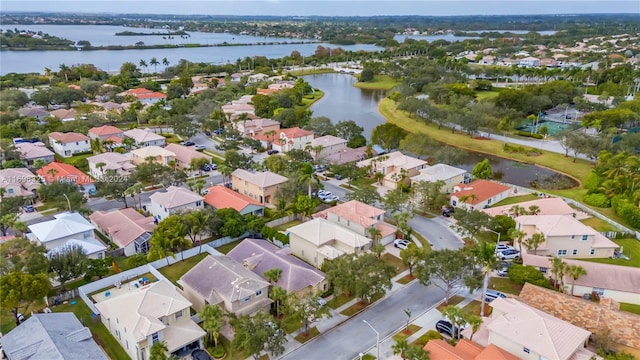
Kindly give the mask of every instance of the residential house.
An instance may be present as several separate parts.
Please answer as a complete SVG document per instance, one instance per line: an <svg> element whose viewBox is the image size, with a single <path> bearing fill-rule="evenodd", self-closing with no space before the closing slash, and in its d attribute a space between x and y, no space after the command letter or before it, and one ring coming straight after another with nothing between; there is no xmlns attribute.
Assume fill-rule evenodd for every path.
<svg viewBox="0 0 640 360"><path fill-rule="evenodd" d="M28 197L34 199L37 195L37 189L40 187L41 183L37 177L32 172L25 168L8 168L0 170L0 188L4 189L3 197L14 197L19 196Z"/></svg>
<svg viewBox="0 0 640 360"><path fill-rule="evenodd" d="M519 66L524 67L538 67L540 64L540 59L533 57L528 56L519 60Z"/></svg>
<svg viewBox="0 0 640 360"><path fill-rule="evenodd" d="M249 84L256 83L263 81L264 81L269 78L269 76L265 74L259 73L257 74L249 75L247 79L247 81Z"/></svg>
<svg viewBox="0 0 640 360"><path fill-rule="evenodd" d="M540 233L544 235L545 241L535 250L529 250L523 248L524 251L537 255L566 257L571 258L607 258L612 257L614 252L619 246L594 229L568 215L526 215L515 218L516 224L516 228L526 233L526 239L536 233Z"/></svg>
<svg viewBox="0 0 640 360"><path fill-rule="evenodd" d="M271 119L267 119L259 118L256 115L253 119L245 121L237 121L232 123L235 128L242 134L246 136L254 137L258 135L262 135L265 133L273 131L277 133L280 129L280 123L276 121ZM233 122L233 116L232 119Z"/></svg>
<svg viewBox="0 0 640 360"><path fill-rule="evenodd" d="M56 109L58 110L51 111L50 114L52 116L63 122L73 121L79 118L75 110L73 109Z"/></svg>
<svg viewBox="0 0 640 360"><path fill-rule="evenodd" d="M630 353L637 357L640 355L640 315L625 311L620 311L620 304L611 298L601 298L600 303L561 293L557 291L536 286L526 282L519 296L519 300L528 305L595 334L607 332L613 347Z"/></svg>
<svg viewBox="0 0 640 360"><path fill-rule="evenodd" d="M124 256L130 256L139 253L147 253L149 248L149 240L153 231L156 226L154 217L146 217L131 207L108 212L106 211L95 211L89 217L92 224L103 234L120 248L124 249Z"/></svg>
<svg viewBox="0 0 640 360"><path fill-rule="evenodd" d="M579 220L588 217L588 215L571 207L562 198L551 197L547 198L541 198L534 200L507 205L488 208L481 210L491 216L506 215L516 217L522 214L514 214L512 210L515 205L527 211L533 206L537 208L537 215L566 215L574 217Z"/></svg>
<svg viewBox="0 0 640 360"><path fill-rule="evenodd" d="M285 153L293 149L304 150L306 146L310 144L314 137L314 133L310 131L302 129L298 127L292 127L294 128L280 129L277 133L275 139L271 142L272 149ZM267 143L268 139L263 135L257 138L263 143L263 147L267 147Z"/></svg>
<svg viewBox="0 0 640 360"><path fill-rule="evenodd" d="M156 92L143 88L134 88L136 89L131 89L123 92L117 95L124 96L128 95L133 96L139 100L143 105L151 105L156 103L162 100L166 100L167 96L166 94L160 92Z"/></svg>
<svg viewBox="0 0 640 360"><path fill-rule="evenodd" d="M162 280L138 287L129 287L129 291L114 291L103 301L94 304L99 312L99 318L105 326L131 358L135 360L145 360L150 359L150 350L153 344L160 341L164 341L168 351L167 355L181 357L193 350L203 346L202 340L206 333L190 318L190 308L192 304L183 296L179 293L175 286L165 280Z"/></svg>
<svg viewBox="0 0 640 360"><path fill-rule="evenodd" d="M108 358L104 352L93 339L90 329L82 324L72 312L63 312L59 313L35 313L24 322L0 338L1 351L7 360L75 360L80 359L107 360Z"/></svg>
<svg viewBox="0 0 640 360"><path fill-rule="evenodd" d="M146 130L142 129L132 129L124 132L124 136L131 138L135 141L135 146L139 148L143 147L152 146L166 146L166 139L162 136Z"/></svg>
<svg viewBox="0 0 640 360"><path fill-rule="evenodd" d="M211 163L211 156L209 156L197 151L194 147L189 147L178 144L172 143L167 145L164 149L175 154L174 159L177 167L183 169L191 169L191 165L193 160L199 159L203 159L207 161L207 163ZM198 168L193 170L199 170Z"/></svg>
<svg viewBox="0 0 640 360"><path fill-rule="evenodd" d="M282 184L289 180L285 177L269 171L259 172L252 172L242 169L237 169L232 174L232 187L234 191L247 196L257 201L261 204L272 205L275 201L276 194Z"/></svg>
<svg viewBox="0 0 640 360"><path fill-rule="evenodd" d="M351 162L363 161L366 157L367 151L367 147L363 146L355 149L350 148L346 148L338 152L328 155L324 160L329 164L345 164Z"/></svg>
<svg viewBox="0 0 640 360"><path fill-rule="evenodd" d="M144 163L150 161L157 163L164 166L169 166L175 163L175 154L170 151L158 146L147 146L132 151L130 152L132 161L135 165L139 165Z"/></svg>
<svg viewBox="0 0 640 360"><path fill-rule="evenodd" d="M185 188L173 186L168 187L166 192L156 192L150 196L151 203L149 210L154 217L158 222L164 219L170 215L190 210L194 210L203 209L204 205L204 198L201 196Z"/></svg>
<svg viewBox="0 0 640 360"><path fill-rule="evenodd" d="M217 185L209 188L204 198L204 202L208 205L216 209L228 208L232 208L239 212L241 215L251 214L259 216L263 216L264 212L264 206L257 201L247 196L241 194L221 185Z"/></svg>
<svg viewBox="0 0 640 360"><path fill-rule="evenodd" d="M45 146L43 142L31 143L26 142L24 143L20 143L13 145L20 154L20 158L26 166L33 167L36 162L40 161L45 164L53 162L55 158L55 154Z"/></svg>
<svg viewBox="0 0 640 360"><path fill-rule="evenodd" d="M131 157L115 152L108 152L92 156L87 158L90 175L96 179L103 177L106 171L110 170L114 171L117 175L126 176L130 175L136 168L136 165L134 165Z"/></svg>
<svg viewBox="0 0 640 360"><path fill-rule="evenodd" d="M365 237L372 238L370 231L371 227L376 229L380 232L378 241L384 245L389 244L395 240L397 229L394 227L384 222L384 217L385 211L356 200L352 200L345 203L334 206L313 215L314 218L322 218L339 225L347 228Z"/></svg>
<svg viewBox="0 0 640 360"><path fill-rule="evenodd" d="M445 164L438 164L431 166L427 166L420 170L419 174L411 178L411 183L422 181L430 182L434 183L441 180L444 184L441 189L441 192L448 193L453 192L454 186L463 183L465 183L468 178L468 174L466 170L455 167Z"/></svg>
<svg viewBox="0 0 640 360"><path fill-rule="evenodd" d="M357 167L370 167L370 170L373 174L379 172L385 175L382 181L382 186L389 188L396 188L401 181L409 186L412 177L418 175L420 171L427 166L427 162L410 156L405 155L398 151L357 162Z"/></svg>
<svg viewBox="0 0 640 360"><path fill-rule="evenodd" d="M50 145L53 149L54 152L64 157L70 157L78 153L85 153L91 151L89 140L89 137L83 134L71 132L67 133L53 132L48 135Z"/></svg>
<svg viewBox="0 0 640 360"><path fill-rule="evenodd" d="M89 258L104 258L106 246L96 239L94 233L95 227L77 212L66 212L54 215L53 220L33 224L28 226L30 232L26 236L32 241L36 241L45 246L48 251L56 251L61 248L68 245L79 245L83 247L86 253Z"/></svg>
<svg viewBox="0 0 640 360"><path fill-rule="evenodd" d="M585 348L591 334L590 332L535 308L513 298L499 298L494 300L488 305L492 307L491 318L485 318L480 328L473 336L473 341L483 346L495 345L524 360L553 359L561 360L590 359L594 354ZM471 333L471 326L461 332L465 338L469 338Z"/></svg>
<svg viewBox="0 0 640 360"><path fill-rule="evenodd" d="M230 81L233 83L240 83L242 78L245 75L242 73L234 73L230 75Z"/></svg>
<svg viewBox="0 0 640 360"><path fill-rule="evenodd" d="M424 346L424 350L429 351L429 360L518 360L518 357L495 345L491 344L485 347L466 339L460 339L454 347L443 339L432 339Z"/></svg>
<svg viewBox="0 0 640 360"><path fill-rule="evenodd" d="M124 138L124 131L116 127L108 125L102 125L104 126L90 128L88 132L88 136L92 139L99 139L102 141L109 139L109 140L113 140L114 137L119 138L121 143L121 139Z"/></svg>
<svg viewBox="0 0 640 360"><path fill-rule="evenodd" d="M372 244L372 240L347 228L322 218L318 218L292 227L287 230L290 237L290 245L292 254L304 260L317 268L321 268L323 261L334 259L344 254L349 253L360 254L370 249Z"/></svg>
<svg viewBox="0 0 640 360"><path fill-rule="evenodd" d="M482 59L480 59L478 63L484 65L492 65L496 62L496 58L494 56L488 55L487 56L483 56Z"/></svg>
<svg viewBox="0 0 640 360"><path fill-rule="evenodd" d="M242 103L239 103L235 104L228 104L221 106L221 109L225 114L230 115L243 114L241 113L254 114L255 109L253 105Z"/></svg>
<svg viewBox="0 0 640 360"><path fill-rule="evenodd" d="M261 88L260 88L256 90L256 94L259 95L266 95L266 96L274 94L280 91L281 90L276 89L266 88L267 89Z"/></svg>
<svg viewBox="0 0 640 360"><path fill-rule="evenodd" d="M267 310L272 301L268 298L269 283L261 277L257 275L232 258L224 255L208 255L179 279L178 284L183 288L182 293L193 303L193 307L197 312L206 305L218 305L225 311L239 316L256 313L261 310Z"/></svg>
<svg viewBox="0 0 640 360"><path fill-rule="evenodd" d="M36 173L44 183L49 184L56 182L66 182L78 185L81 191L87 194L96 194L96 187L92 178L72 165L66 164L64 163L52 162L37 170Z"/></svg>
<svg viewBox="0 0 640 360"><path fill-rule="evenodd" d="M449 196L451 205L457 207L469 210L479 210L490 206L510 196L511 192L511 188L510 187L487 180L480 179L467 184L462 183L454 186L453 191Z"/></svg>
<svg viewBox="0 0 640 360"><path fill-rule="evenodd" d="M312 148L311 154L314 158L314 160L318 161L318 159L325 160L329 156L336 153L339 153L347 148L347 140L330 135L325 135L327 136L318 137L312 140L310 144ZM318 151L314 150L317 148L321 150Z"/></svg>
<svg viewBox="0 0 640 360"><path fill-rule="evenodd" d="M51 116L50 112L49 112L42 108L36 107L26 107L18 109L18 114L22 117L32 117L37 119L40 124L44 124L45 123L45 119Z"/></svg>
<svg viewBox="0 0 640 360"><path fill-rule="evenodd" d="M599 263L569 259L563 259L563 262L568 265L575 265L580 266L585 269L586 274L574 279L566 273L563 280L566 287L567 292L575 296L580 296L596 294L601 298L609 298L618 302L635 304L640 305L640 268ZM552 258L547 256L543 256L528 254L522 254L523 264L536 267L548 277L552 279L555 275L549 270L552 268Z"/></svg>
<svg viewBox="0 0 640 360"><path fill-rule="evenodd" d="M256 239L245 239L226 255L241 264L246 268L252 271L259 276L264 277L264 273L274 268L282 270L282 274L280 278L274 285L285 289L288 294L294 294L302 295L310 293L320 293L325 292L328 288L328 283L325 274L301 260L292 255L290 247L285 247L281 248L266 240Z"/></svg>

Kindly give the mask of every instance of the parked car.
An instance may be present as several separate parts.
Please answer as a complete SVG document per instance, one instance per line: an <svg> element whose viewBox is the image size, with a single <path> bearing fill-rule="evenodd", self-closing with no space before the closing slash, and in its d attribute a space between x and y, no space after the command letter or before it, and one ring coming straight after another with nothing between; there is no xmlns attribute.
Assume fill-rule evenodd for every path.
<svg viewBox="0 0 640 360"><path fill-rule="evenodd" d="M184 141L180 143L182 144L180 145L187 146L193 146L196 144L192 141Z"/></svg>
<svg viewBox="0 0 640 360"><path fill-rule="evenodd" d="M501 252L507 250L515 250L515 248L509 245L505 244L498 244L495 249L496 253L499 252Z"/></svg>
<svg viewBox="0 0 640 360"><path fill-rule="evenodd" d="M508 275L508 273L509 267L502 267L496 271L496 274L501 277L507 277Z"/></svg>
<svg viewBox="0 0 640 360"><path fill-rule="evenodd" d="M333 195L330 191L320 190L319 190L317 194L317 197L323 200L327 197L333 196Z"/></svg>
<svg viewBox="0 0 640 360"><path fill-rule="evenodd" d="M336 174L335 177L335 179L340 180L344 179L343 178L343 176L339 174Z"/></svg>
<svg viewBox="0 0 640 360"><path fill-rule="evenodd" d="M324 197L323 201L329 203L327 202L338 201L339 199L339 197L335 195L331 194L333 195L331 195Z"/></svg>
<svg viewBox="0 0 640 360"><path fill-rule="evenodd" d="M458 338L458 335L460 331L464 330L464 328L459 329L458 327L454 327L451 322L450 322L446 320L441 320L436 323L436 330L441 334L445 334L449 336L450 337L454 337ZM460 334L460 338L464 338L461 336Z"/></svg>
<svg viewBox="0 0 640 360"><path fill-rule="evenodd" d="M450 208L445 208L442 213L443 216L446 217L450 217L454 212L455 214L455 209L452 207L448 207Z"/></svg>
<svg viewBox="0 0 640 360"><path fill-rule="evenodd" d="M407 249L410 243L408 240L404 239L395 239L394 241L394 245L396 248L403 249Z"/></svg>
<svg viewBox="0 0 640 360"><path fill-rule="evenodd" d="M322 172L326 170L326 167L322 165L315 165L315 167L314 167L316 172Z"/></svg>
<svg viewBox="0 0 640 360"><path fill-rule="evenodd" d="M485 297L485 301L487 302L491 302L496 299L499 298L507 298L507 297L504 293L494 290L488 289L486 292Z"/></svg>
<svg viewBox="0 0 640 360"><path fill-rule="evenodd" d="M217 129L213 131L213 134L218 135L222 134L225 131L222 129Z"/></svg>
<svg viewBox="0 0 640 360"><path fill-rule="evenodd" d="M211 136L213 134L209 131L205 131L205 135L207 136Z"/></svg>
<svg viewBox="0 0 640 360"><path fill-rule="evenodd" d="M496 253L497 257L502 260L511 260L520 258L520 254L517 250L513 249L509 249Z"/></svg>
<svg viewBox="0 0 640 360"><path fill-rule="evenodd" d="M23 208L24 212L29 213L30 213L35 211L35 207L34 209L33 205L25 205Z"/></svg>
<svg viewBox="0 0 640 360"><path fill-rule="evenodd" d="M206 172L213 170L217 170L217 165L215 164L204 164L201 169L204 171L208 171Z"/></svg>
<svg viewBox="0 0 640 360"><path fill-rule="evenodd" d="M268 150L267 153L269 155L271 155L279 153L279 150L271 149L272 150Z"/></svg>
<svg viewBox="0 0 640 360"><path fill-rule="evenodd" d="M198 151L202 151L206 149L206 146L200 144L196 144L195 147L196 150Z"/></svg>

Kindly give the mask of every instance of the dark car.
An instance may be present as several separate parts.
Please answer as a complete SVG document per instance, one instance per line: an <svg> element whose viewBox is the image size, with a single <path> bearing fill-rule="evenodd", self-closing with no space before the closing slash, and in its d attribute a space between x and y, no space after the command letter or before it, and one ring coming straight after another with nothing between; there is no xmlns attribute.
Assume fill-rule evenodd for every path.
<svg viewBox="0 0 640 360"><path fill-rule="evenodd" d="M450 217L454 212L455 214L455 209L452 207L448 207L450 208L445 208L442 213L443 216L446 217Z"/></svg>
<svg viewBox="0 0 640 360"><path fill-rule="evenodd" d="M192 141L185 141L181 143L183 146L193 146L196 144Z"/></svg>
<svg viewBox="0 0 640 360"><path fill-rule="evenodd" d="M343 176L339 174L336 174L335 177L335 179L340 180L344 179L343 178Z"/></svg>
<svg viewBox="0 0 640 360"><path fill-rule="evenodd" d="M30 213L35 211L35 208L31 205L25 205L23 208L25 212Z"/></svg>
<svg viewBox="0 0 640 360"><path fill-rule="evenodd" d="M458 329L458 327L454 327L449 321L445 320L441 320L436 323L436 330L441 334L445 334L449 336L450 337L454 337L458 338L459 333L460 331L465 329ZM461 334L459 337L463 338Z"/></svg>
<svg viewBox="0 0 640 360"><path fill-rule="evenodd" d="M207 136L211 136L212 133L209 131L205 131L205 135Z"/></svg>
<svg viewBox="0 0 640 360"><path fill-rule="evenodd" d="M213 133L217 135L219 135L223 133L225 131L222 129L215 129Z"/></svg>
<svg viewBox="0 0 640 360"><path fill-rule="evenodd" d="M268 150L267 153L269 155L271 155L279 153L279 150L271 149L272 150Z"/></svg>

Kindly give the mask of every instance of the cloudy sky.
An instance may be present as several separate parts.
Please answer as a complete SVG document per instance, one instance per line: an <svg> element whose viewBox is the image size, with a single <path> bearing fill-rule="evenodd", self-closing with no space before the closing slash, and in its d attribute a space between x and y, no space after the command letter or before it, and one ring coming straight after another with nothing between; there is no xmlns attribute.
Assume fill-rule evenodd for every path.
<svg viewBox="0 0 640 360"><path fill-rule="evenodd" d="M193 14L226 15L289 15L308 16L313 15L336 16L414 15L439 16L462 15L544 14L624 13L640 14L640 0L494 0L490 1L478 0L415 0L411 1L331 0L192 0L96 0L73 1L43 0L24 0L18 1L2 0L0 7L1 12L14 11L37 11L107 13L132 13L188 15Z"/></svg>

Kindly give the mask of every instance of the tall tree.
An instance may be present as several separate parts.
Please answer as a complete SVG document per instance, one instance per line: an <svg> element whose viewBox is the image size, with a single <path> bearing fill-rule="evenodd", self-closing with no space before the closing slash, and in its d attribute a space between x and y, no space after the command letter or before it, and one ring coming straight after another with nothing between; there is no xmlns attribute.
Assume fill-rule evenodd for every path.
<svg viewBox="0 0 640 360"><path fill-rule="evenodd" d="M317 294L311 294L300 297L294 294L288 297L287 310L288 315L297 320L302 322L304 327L304 333L308 334L310 324L323 318L330 318L331 316L330 309L321 299Z"/></svg>
<svg viewBox="0 0 640 360"><path fill-rule="evenodd" d="M453 336L459 340L461 335L461 327L465 322L465 315L464 311L460 308L451 304L450 306L446 306L442 312L442 315L450 320L453 326Z"/></svg>
<svg viewBox="0 0 640 360"><path fill-rule="evenodd" d="M492 177L493 176L493 172L489 159L485 159L476 164L472 170L472 174L475 178L480 179L488 179Z"/></svg>
<svg viewBox="0 0 640 360"><path fill-rule="evenodd" d="M274 286L270 291L269 294L269 298L274 301L275 309L275 316L279 316L280 312L280 305L284 302L285 302L288 296L287 291L283 288L278 286Z"/></svg>
<svg viewBox="0 0 640 360"><path fill-rule="evenodd" d="M482 278L482 274L470 253L464 250L458 250L442 249L444 250L433 251L426 254L423 260L416 265L415 273L420 283L426 286L433 284L442 288L445 292L446 303L455 289L466 287L471 291L475 290L481 286Z"/></svg>
<svg viewBox="0 0 640 360"><path fill-rule="evenodd" d="M44 298L50 290L51 286L50 282L46 274L41 273L34 275L15 271L7 275L0 277L0 302L4 309L9 309L14 316L16 325L20 324L18 317L18 313L27 309L31 304Z"/></svg>
<svg viewBox="0 0 640 360"><path fill-rule="evenodd" d="M308 187L308 197L311 198L312 194L312 184L319 184L319 179L311 163L303 163L299 170L299 180L307 183Z"/></svg>
<svg viewBox="0 0 640 360"><path fill-rule="evenodd" d="M282 269L278 268L273 268L264 272L263 276L264 276L266 280L270 282L272 286L276 284L280 279L282 275Z"/></svg>
<svg viewBox="0 0 640 360"><path fill-rule="evenodd" d="M167 360L170 358L167 356L168 348L166 342L163 340L153 343L153 344L150 349L150 360Z"/></svg>
<svg viewBox="0 0 640 360"><path fill-rule="evenodd" d="M406 137L408 133L404 130L396 125L389 123L385 123L374 128L371 137L372 142L381 146L388 152L399 147L401 141Z"/></svg>
<svg viewBox="0 0 640 360"><path fill-rule="evenodd" d="M486 293L489 281L490 274L497 262L497 259L495 253L495 245L482 241L472 247L471 251L475 258L476 263L482 267L483 284L482 287L482 298L480 315L484 316L485 303L486 299Z"/></svg>
<svg viewBox="0 0 640 360"><path fill-rule="evenodd" d="M574 295L574 290L575 282L582 276L588 275L587 274L587 272L582 266L573 264L572 265L568 265L566 271L567 275L573 280L571 286L571 295Z"/></svg>
<svg viewBox="0 0 640 360"><path fill-rule="evenodd" d="M233 347L241 350L251 355L257 360L262 352L265 351L275 356L281 355L285 349L284 345L287 341L284 330L282 330L270 315L262 312L260 312L252 316L246 315L231 320L231 325L235 333L232 343Z"/></svg>
<svg viewBox="0 0 640 360"><path fill-rule="evenodd" d="M0 244L0 275L7 275L12 272L16 271L31 274L47 273L49 268L49 261L45 254L47 250L45 246L38 243L29 241L28 239L21 237L6 241Z"/></svg>
<svg viewBox="0 0 640 360"><path fill-rule="evenodd" d="M552 261L552 265L550 271L554 275L557 286L561 292L564 292L564 277L567 272L567 264L563 262L561 258L555 256Z"/></svg>
<svg viewBox="0 0 640 360"><path fill-rule="evenodd" d="M476 210L470 210L458 209L453 215L454 219L457 221L455 226L456 230L469 237L475 239L478 233L489 226L491 219L486 213Z"/></svg>
<svg viewBox="0 0 640 360"><path fill-rule="evenodd" d="M50 270L55 273L58 281L61 285L62 290L64 291L66 282L81 276L86 272L88 265L88 260L86 252L82 246L78 244L73 244L71 245L66 245L58 249L49 252L49 262Z"/></svg>
<svg viewBox="0 0 640 360"><path fill-rule="evenodd" d="M525 246L529 251L532 250L534 251L534 255L537 254L537 250L540 245L546 241L544 235L541 233L533 233L530 238L524 240L523 242Z"/></svg>
<svg viewBox="0 0 640 360"><path fill-rule="evenodd" d="M218 305L214 305L208 304L203 307L198 313L198 317L202 322L201 326L207 333L209 346L213 341L213 346L216 347L218 346L218 341L222 327L224 324L224 315L222 309Z"/></svg>

